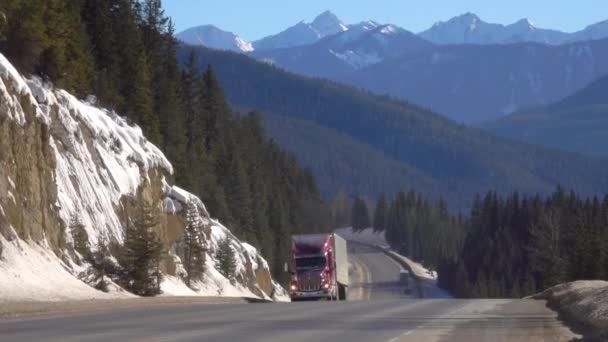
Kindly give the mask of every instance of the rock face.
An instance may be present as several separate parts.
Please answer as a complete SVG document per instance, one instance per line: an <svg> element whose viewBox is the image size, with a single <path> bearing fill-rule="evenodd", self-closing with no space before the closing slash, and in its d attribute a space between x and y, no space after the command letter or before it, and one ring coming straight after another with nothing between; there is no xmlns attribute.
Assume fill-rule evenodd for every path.
<svg viewBox="0 0 608 342"><path fill-rule="evenodd" d="M54 278L76 277L78 273L69 222L72 216L78 216L84 225L92 247L100 236L109 242L122 243L124 228L135 217L137 205L144 200L156 206L159 223L156 233L162 241L164 253L161 267L166 276L163 292L170 295L224 295L268 298L284 296L283 289L272 280L267 263L253 247L236 239L225 227L211 218L203 203L188 192L171 185L172 166L157 147L147 141L140 129L112 112L95 107L94 98L87 102L80 101L65 91L52 88L37 79L24 79L4 57L0 54L0 272L5 276L0 281L0 296L4 299L54 299L52 290L44 291L45 298L25 298L30 284L48 282L49 289L55 285L58 298L67 297L61 291L61 280L54 284ZM195 284L196 291L188 289L178 277L184 272L178 250L185 224L184 214L185 202L191 198L196 199L208 244L207 269L202 282ZM237 258L237 280L231 283L214 269L214 257L218 242L229 238ZM28 280L23 265L37 253L43 253L46 260L61 266L66 272L61 274L31 274L40 281ZM97 291L91 289L91 297Z"/></svg>

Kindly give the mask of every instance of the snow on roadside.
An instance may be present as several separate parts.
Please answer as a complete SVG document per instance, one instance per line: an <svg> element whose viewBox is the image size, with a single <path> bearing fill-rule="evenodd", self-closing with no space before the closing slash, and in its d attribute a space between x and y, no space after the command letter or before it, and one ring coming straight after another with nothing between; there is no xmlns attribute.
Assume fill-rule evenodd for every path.
<svg viewBox="0 0 608 342"><path fill-rule="evenodd" d="M134 297L125 291L105 293L98 291L76 278L73 274L75 265L67 265L54 255L50 249L32 242L17 240L9 242L0 234L0 244L2 244L2 262L0 262L0 302L5 300L18 301L58 301L68 299L105 299Z"/></svg>
<svg viewBox="0 0 608 342"><path fill-rule="evenodd" d="M578 281L557 285L531 297L535 299L543 299L547 300L550 306L562 314L568 319L574 320L578 323L583 325L589 328L608 333L608 281L594 280L596 281Z"/></svg>

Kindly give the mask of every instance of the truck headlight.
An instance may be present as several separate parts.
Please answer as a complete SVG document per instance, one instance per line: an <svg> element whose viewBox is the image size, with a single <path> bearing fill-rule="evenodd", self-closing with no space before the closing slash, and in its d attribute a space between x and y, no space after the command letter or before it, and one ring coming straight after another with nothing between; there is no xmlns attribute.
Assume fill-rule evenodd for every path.
<svg viewBox="0 0 608 342"><path fill-rule="evenodd" d="M292 292L293 291L297 290L297 286L294 284L292 284L290 288L291 288Z"/></svg>

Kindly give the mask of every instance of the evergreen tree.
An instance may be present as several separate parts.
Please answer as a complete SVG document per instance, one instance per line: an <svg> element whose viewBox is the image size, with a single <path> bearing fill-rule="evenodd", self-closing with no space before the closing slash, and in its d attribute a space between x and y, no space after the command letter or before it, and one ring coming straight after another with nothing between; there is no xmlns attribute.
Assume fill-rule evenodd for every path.
<svg viewBox="0 0 608 342"><path fill-rule="evenodd" d="M204 121L206 145L208 151L212 150L214 143L218 141L221 133L225 133L226 124L231 117L230 111L223 91L216 76L212 66L210 64L203 76L203 90L206 95L203 99L203 104L206 116Z"/></svg>
<svg viewBox="0 0 608 342"><path fill-rule="evenodd" d="M70 216L70 221L69 225L72 236L74 243L74 250L80 254L85 260L89 257L91 252L88 234L87 233L85 227L78 216L74 214Z"/></svg>
<svg viewBox="0 0 608 342"><path fill-rule="evenodd" d="M342 191L339 191L334 198L331 204L332 227L337 228L345 227L351 225L351 204L350 206L348 195Z"/></svg>
<svg viewBox="0 0 608 342"><path fill-rule="evenodd" d="M201 280L205 269L206 244L203 227L197 205L194 199L188 199L186 210L186 226L184 232L184 237L183 241L184 247L184 258L183 262L186 273L185 277L186 283L190 288L191 286L192 280Z"/></svg>
<svg viewBox="0 0 608 342"><path fill-rule="evenodd" d="M531 271L537 274L537 279L541 279L539 286L544 289L560 283L565 280L566 264L561 255L561 230L559 213L553 209L548 209L542 213L540 218L537 223L532 224L530 231L531 236L530 247L530 255Z"/></svg>
<svg viewBox="0 0 608 342"><path fill-rule="evenodd" d="M116 274L117 270L108 247L104 239L100 236L97 241L95 250L87 259L90 265L90 268L88 273L89 279L89 283L91 283L93 287L104 292L108 292L108 287L109 283L107 279Z"/></svg>
<svg viewBox="0 0 608 342"><path fill-rule="evenodd" d="M236 261L235 252L231 245L231 241L230 238L226 238L219 243L218 248L215 255L217 263L216 264L216 268L224 277L228 279L232 282L234 282L236 278Z"/></svg>
<svg viewBox="0 0 608 342"><path fill-rule="evenodd" d="M351 219L354 231L360 231L365 229L371 226L369 214L369 209L366 202L363 198L358 196L354 200L352 208L352 219Z"/></svg>
<svg viewBox="0 0 608 342"><path fill-rule="evenodd" d="M146 201L142 201L138 210L138 216L135 222L126 228L125 233L124 245L122 251L120 264L124 268L123 285L132 293L143 296L152 296L160 293L160 261L162 250L162 246L155 233L154 229L158 224L153 206Z"/></svg>
<svg viewBox="0 0 608 342"><path fill-rule="evenodd" d="M386 229L388 210L388 204L385 193L381 193L378 197L374 218L374 224L373 222L374 231L378 232Z"/></svg>

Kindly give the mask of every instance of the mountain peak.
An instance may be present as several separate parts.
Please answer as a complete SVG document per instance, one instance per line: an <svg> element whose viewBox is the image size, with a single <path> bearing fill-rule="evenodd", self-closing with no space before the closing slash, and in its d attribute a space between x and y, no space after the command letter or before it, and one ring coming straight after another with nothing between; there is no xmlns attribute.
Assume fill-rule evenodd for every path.
<svg viewBox="0 0 608 342"><path fill-rule="evenodd" d="M237 52L249 52L253 51L252 45L244 39L231 32L225 31L213 25L202 25L200 26L196 26L179 33L175 36L180 40L191 45L201 45L216 49L236 51Z"/></svg>
<svg viewBox="0 0 608 342"><path fill-rule="evenodd" d="M471 21L479 21L481 20L480 17L475 14L471 12L467 12L463 14L455 18L455 19Z"/></svg>
<svg viewBox="0 0 608 342"><path fill-rule="evenodd" d="M315 18L312 23L313 25L316 23L321 23L330 21L335 22L339 22L340 20L334 13L329 10L326 10Z"/></svg>
<svg viewBox="0 0 608 342"><path fill-rule="evenodd" d="M319 32L322 37L335 34L341 32L349 30L344 24L335 14L328 10L327 10L316 17L311 24L312 27Z"/></svg>
<svg viewBox="0 0 608 342"><path fill-rule="evenodd" d="M534 29L536 28L534 24L530 19L526 18L523 18L513 24L515 26L525 28Z"/></svg>

